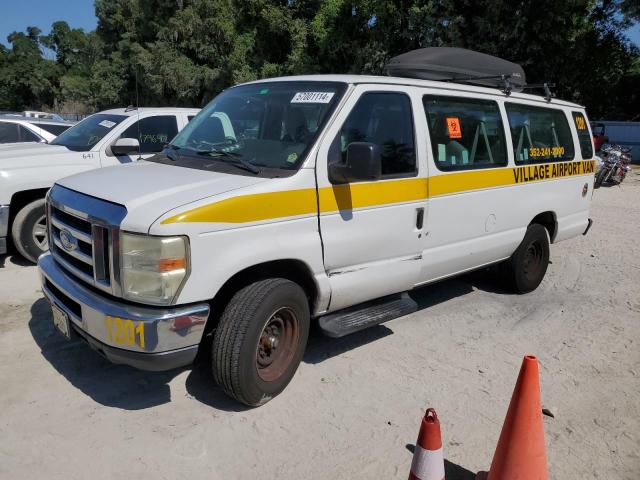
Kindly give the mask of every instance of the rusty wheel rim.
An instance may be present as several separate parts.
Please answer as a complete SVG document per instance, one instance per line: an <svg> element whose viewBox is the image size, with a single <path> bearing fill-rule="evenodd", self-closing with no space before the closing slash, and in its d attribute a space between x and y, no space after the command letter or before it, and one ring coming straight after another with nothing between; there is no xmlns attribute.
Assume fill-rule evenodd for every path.
<svg viewBox="0 0 640 480"><path fill-rule="evenodd" d="M276 380L287 370L296 352L299 335L299 321L293 310L287 307L283 307L274 312L266 323L258 341L256 352L256 366L259 377L264 381L269 382Z"/></svg>

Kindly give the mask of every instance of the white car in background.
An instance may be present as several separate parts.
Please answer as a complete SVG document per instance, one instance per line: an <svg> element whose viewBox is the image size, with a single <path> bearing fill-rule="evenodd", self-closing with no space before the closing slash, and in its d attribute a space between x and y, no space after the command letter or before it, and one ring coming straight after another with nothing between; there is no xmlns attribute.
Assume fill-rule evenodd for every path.
<svg viewBox="0 0 640 480"><path fill-rule="evenodd" d="M6 253L9 236L20 254L34 263L38 256L48 249L44 200L46 193L55 181L67 176L87 170L145 159L158 152L198 113L200 109L174 108L119 108L105 111L92 115L65 131L49 143L25 143L0 145L0 254Z"/></svg>
<svg viewBox="0 0 640 480"><path fill-rule="evenodd" d="M29 117L18 115L2 115L0 118L0 144L30 142L47 143L55 139L56 137L76 123L62 120L56 120L44 119L36 117Z"/></svg>
<svg viewBox="0 0 640 480"><path fill-rule="evenodd" d="M26 117L32 117L44 119L59 120L64 120L60 115L53 113L38 111L24 111L23 110L22 115Z"/></svg>

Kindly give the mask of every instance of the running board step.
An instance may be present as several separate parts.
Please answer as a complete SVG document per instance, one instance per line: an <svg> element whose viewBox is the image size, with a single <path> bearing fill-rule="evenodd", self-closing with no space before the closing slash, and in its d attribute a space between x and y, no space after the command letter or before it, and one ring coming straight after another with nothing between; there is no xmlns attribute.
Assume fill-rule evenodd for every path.
<svg viewBox="0 0 640 480"><path fill-rule="evenodd" d="M402 293L367 302L332 313L319 318L319 327L325 335L335 338L342 337L363 329L392 320L416 311L418 307L417 303L406 293Z"/></svg>

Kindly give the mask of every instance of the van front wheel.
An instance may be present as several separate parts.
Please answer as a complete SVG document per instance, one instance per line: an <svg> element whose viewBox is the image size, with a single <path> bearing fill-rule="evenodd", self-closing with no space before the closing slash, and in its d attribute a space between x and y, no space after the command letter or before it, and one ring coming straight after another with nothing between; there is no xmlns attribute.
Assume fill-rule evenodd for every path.
<svg viewBox="0 0 640 480"><path fill-rule="evenodd" d="M549 261L549 238L545 227L538 224L533 224L528 226L523 240L510 259L505 262L506 274L506 279L510 288L516 292L524 294L535 290L539 285L545 276Z"/></svg>
<svg viewBox="0 0 640 480"><path fill-rule="evenodd" d="M278 278L259 281L245 287L236 293L225 308L214 336L212 352L212 367L215 380L228 394L240 402L250 406L262 405L283 391L295 374L305 349L309 332L310 314L306 294L300 286L288 280Z"/></svg>
<svg viewBox="0 0 640 480"><path fill-rule="evenodd" d="M47 232L47 228L45 212L45 198L40 198L24 206L17 214L13 222L12 229L12 239L15 246L19 253L26 259L31 262L36 263L39 256L48 250Z"/></svg>

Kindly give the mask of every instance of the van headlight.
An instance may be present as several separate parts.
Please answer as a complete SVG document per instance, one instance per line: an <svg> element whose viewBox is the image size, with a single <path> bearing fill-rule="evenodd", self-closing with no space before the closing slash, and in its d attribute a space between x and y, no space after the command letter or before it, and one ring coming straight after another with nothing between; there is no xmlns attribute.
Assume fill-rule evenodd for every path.
<svg viewBox="0 0 640 480"><path fill-rule="evenodd" d="M188 238L181 236L169 237L153 236L120 232L120 249L121 281L123 297L129 300L158 305L168 305L172 303L187 277L189 272Z"/></svg>

